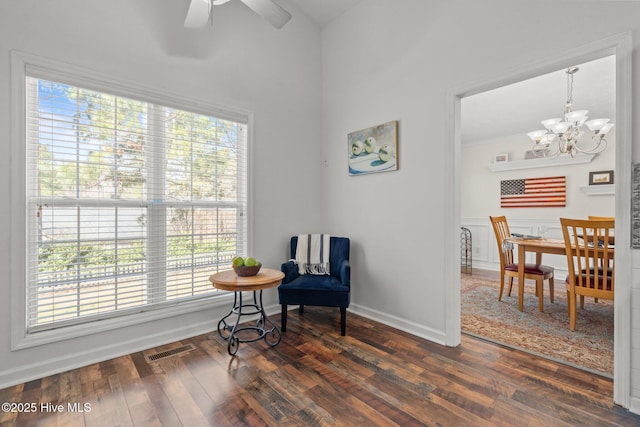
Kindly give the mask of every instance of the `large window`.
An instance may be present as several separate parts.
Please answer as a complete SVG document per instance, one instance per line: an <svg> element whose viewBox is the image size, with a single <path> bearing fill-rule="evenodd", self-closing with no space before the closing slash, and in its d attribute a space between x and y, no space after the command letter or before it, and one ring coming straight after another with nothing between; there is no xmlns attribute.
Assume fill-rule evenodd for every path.
<svg viewBox="0 0 640 427"><path fill-rule="evenodd" d="M35 331L178 304L211 296L215 292L207 277L220 269L228 268L233 257L246 252L247 216L247 117L234 113L209 115L151 102L142 101L143 97L128 97L45 78L27 70L26 84L27 188L27 331Z"/></svg>

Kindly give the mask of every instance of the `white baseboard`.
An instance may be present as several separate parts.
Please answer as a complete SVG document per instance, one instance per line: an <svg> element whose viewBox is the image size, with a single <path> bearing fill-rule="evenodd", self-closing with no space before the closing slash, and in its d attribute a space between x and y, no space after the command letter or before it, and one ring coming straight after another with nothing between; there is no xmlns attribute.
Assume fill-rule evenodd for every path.
<svg viewBox="0 0 640 427"><path fill-rule="evenodd" d="M427 340L435 342L445 346L445 333L440 331L425 327L414 322L376 310L365 307L357 304L351 303L347 311L369 319L395 328ZM299 306L288 306L288 311L295 309ZM349 321L347 315L347 336L349 328ZM277 306L278 311L280 306Z"/></svg>
<svg viewBox="0 0 640 427"><path fill-rule="evenodd" d="M498 263L491 262L485 261L473 261L472 263L472 271L474 270L473 269L477 269L493 271L499 272L500 268L500 264Z"/></svg>
<svg viewBox="0 0 640 427"><path fill-rule="evenodd" d="M640 415L640 397L631 396L630 400L629 411L636 414Z"/></svg>
<svg viewBox="0 0 640 427"><path fill-rule="evenodd" d="M446 339L445 332L426 327L411 321L376 310L352 303L349 308L349 311L359 315L406 332L419 337L442 345L446 345Z"/></svg>
<svg viewBox="0 0 640 427"><path fill-rule="evenodd" d="M210 332L215 329L216 323L210 320L197 324L192 324L181 326L155 334L135 337L112 345L93 347L85 351L53 358L45 358L40 362L22 366L16 370L0 372L1 383L0 388L4 388L18 384L45 377L125 355Z"/></svg>
<svg viewBox="0 0 640 427"><path fill-rule="evenodd" d="M19 369L0 371L0 389L12 386L85 366L129 354L178 341L203 334L215 333L217 338L216 328L219 318L214 318L195 323L191 323L187 325L178 325L174 328L154 334L135 337L115 344L93 347L85 351L72 354L68 354L54 358L44 358L39 362L21 366ZM280 314L280 304L273 304L265 307L265 312L269 315ZM246 320L252 320L252 316L247 316Z"/></svg>

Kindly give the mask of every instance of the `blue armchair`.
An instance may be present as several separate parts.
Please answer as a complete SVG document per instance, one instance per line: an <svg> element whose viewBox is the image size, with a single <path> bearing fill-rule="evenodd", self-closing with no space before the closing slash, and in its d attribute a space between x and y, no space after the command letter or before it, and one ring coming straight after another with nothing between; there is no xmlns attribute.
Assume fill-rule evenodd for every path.
<svg viewBox="0 0 640 427"><path fill-rule="evenodd" d="M304 305L315 306L340 307L341 317L341 335L345 337L346 329L346 310L350 302L350 266L349 262L350 242L348 238L331 236L330 241L330 250L329 254L330 266L330 275L299 274L298 267L292 260L282 264L281 269L285 276L278 288L282 322L281 327L282 331L286 333L287 311L287 305L299 305L299 314L303 315ZM291 260L295 258L298 237L293 236L290 243Z"/></svg>

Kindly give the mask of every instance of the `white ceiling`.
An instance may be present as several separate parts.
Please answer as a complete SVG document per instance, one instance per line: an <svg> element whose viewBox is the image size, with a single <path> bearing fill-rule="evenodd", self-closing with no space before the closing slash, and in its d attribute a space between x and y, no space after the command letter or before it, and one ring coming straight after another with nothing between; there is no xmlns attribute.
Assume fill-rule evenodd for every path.
<svg viewBox="0 0 640 427"><path fill-rule="evenodd" d="M463 143L472 142L513 135L522 135L526 137L527 132L542 129L541 120L561 116L567 96L567 75L564 69L555 72L462 99L461 120L461 137ZM615 56L610 56L583 64L577 64L579 70L574 76L573 99L573 110L589 110L589 118L610 118L615 124Z"/></svg>
<svg viewBox="0 0 640 427"><path fill-rule="evenodd" d="M323 27L340 15L360 2L362 0L290 0L298 5L301 10L310 18L321 27Z"/></svg>

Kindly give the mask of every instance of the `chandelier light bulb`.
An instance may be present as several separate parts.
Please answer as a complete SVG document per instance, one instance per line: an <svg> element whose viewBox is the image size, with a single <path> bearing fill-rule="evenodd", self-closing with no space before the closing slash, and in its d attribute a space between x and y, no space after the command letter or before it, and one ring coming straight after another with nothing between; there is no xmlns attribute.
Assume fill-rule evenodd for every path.
<svg viewBox="0 0 640 427"><path fill-rule="evenodd" d="M614 126L614 124L610 123L606 123L597 133L597 134L603 136L607 134Z"/></svg>
<svg viewBox="0 0 640 427"><path fill-rule="evenodd" d="M542 140L546 133L546 131L544 130L539 130L527 133L527 136L533 141L537 143L538 143Z"/></svg>
<svg viewBox="0 0 640 427"><path fill-rule="evenodd" d="M556 138L556 135L552 133L548 133L541 139L540 143L548 147Z"/></svg>
<svg viewBox="0 0 640 427"><path fill-rule="evenodd" d="M551 130L556 134L560 136L566 133L569 128L571 127L571 123L569 122L561 122L554 125Z"/></svg>
<svg viewBox="0 0 640 427"><path fill-rule="evenodd" d="M551 118L553 119L549 119L541 121L541 123L546 129L551 130L557 123L561 122L562 119L560 118Z"/></svg>
<svg viewBox="0 0 640 427"><path fill-rule="evenodd" d="M577 111L571 111L566 114L566 121L571 122L573 127L578 128L582 127L588 119L588 110L581 110Z"/></svg>
<svg viewBox="0 0 640 427"><path fill-rule="evenodd" d="M602 129L610 120L611 119L600 118L602 119L596 119L586 122L586 126L593 132L596 132Z"/></svg>
<svg viewBox="0 0 640 427"><path fill-rule="evenodd" d="M566 121L577 123L586 121L588 112L588 110L578 110L576 111L572 111L567 113L566 116Z"/></svg>

